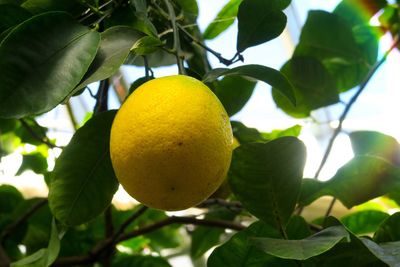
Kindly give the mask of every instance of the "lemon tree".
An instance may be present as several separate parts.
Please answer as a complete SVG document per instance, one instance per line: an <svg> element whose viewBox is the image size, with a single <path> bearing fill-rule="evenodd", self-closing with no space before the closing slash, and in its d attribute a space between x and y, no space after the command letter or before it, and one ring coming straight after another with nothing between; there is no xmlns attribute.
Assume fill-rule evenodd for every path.
<svg viewBox="0 0 400 267"><path fill-rule="evenodd" d="M203 32L198 26L199 5L197 0L0 0L0 179L8 174L9 156L18 158L17 183L38 174L46 183L49 192L33 197L16 186L0 184L0 266L115 266L160 267L177 266L175 256L189 256L195 266L221 267L308 266L399 266L400 216L397 212L400 204L400 148L395 138L379 132L366 130L351 132L342 125L359 98L391 52L399 47L399 1L373 0L341 0L332 12L312 10L308 14L292 54L278 70L246 57L248 50L277 38L282 34L296 7L290 0L228 0ZM316 110L343 103L341 115L334 119L338 121L314 177L304 177L303 172L307 154L306 147L298 137L304 125L321 126L313 118ZM266 83L272 88L271 96L279 111L299 120L299 125L280 130L267 116L272 132L263 132L245 125L235 117L249 101L258 82ZM328 182L318 179L339 133L348 134L355 157L338 169ZM37 123L55 109L65 110L74 128L73 136L65 146L51 137L54 131ZM236 51L230 56L204 41L217 38L232 25L237 28ZM82 122L75 117L81 111L72 104L75 97L94 97L94 104ZM135 67L141 77L129 84L124 84L122 67ZM115 202L126 191L131 204L125 208ZM175 66L170 76L160 75L155 69L164 66ZM323 211L316 220L308 215L316 211L314 206ZM392 42L389 47L379 45L382 36ZM347 215L341 217L334 211L338 204ZM263 46L267 55L275 53L267 46ZM219 65L211 64L211 56L218 61ZM110 110L110 98L117 109Z"/></svg>

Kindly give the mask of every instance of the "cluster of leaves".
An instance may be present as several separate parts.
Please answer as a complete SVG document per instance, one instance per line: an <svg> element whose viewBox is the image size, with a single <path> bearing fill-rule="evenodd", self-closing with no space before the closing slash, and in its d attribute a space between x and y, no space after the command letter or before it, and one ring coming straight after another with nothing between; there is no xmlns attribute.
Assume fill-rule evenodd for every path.
<svg viewBox="0 0 400 267"><path fill-rule="evenodd" d="M115 111L107 111L105 103L110 79L123 64L144 66L144 77L132 84L131 91L152 76L151 67L186 63L186 73L207 83L221 101L230 116L241 110L251 96L257 80L273 86L272 94L277 106L291 116L298 118L308 117L313 110L340 102L340 94L360 85L362 89L381 62L377 60L379 36L387 32L397 38L399 23L398 4L389 4L384 0L343 0L332 13L317 11L310 12L293 55L280 71L261 65L243 65L238 67L212 69L207 58L210 53L227 66L244 58L241 54L246 49L272 40L281 34L286 24L285 8L290 4L290 0L230 0L202 34L196 25L198 9L196 0L110 0L0 0L0 156L5 156L28 144L35 146L34 152L25 153L18 174L28 169L44 175L49 186L48 198L25 199L17 189L8 185L0 185L0 266L13 262L11 266L65 266L102 264L106 266L171 266L163 256L166 249L181 249L186 245L185 232L191 239L191 257L196 260L216 245L207 262L207 266L339 266L398 266L400 241L398 230L400 219L399 213L390 215L382 211L364 210L339 219L328 216L310 223L295 213L322 196L331 195L350 208L380 196L389 197L400 204L400 148L395 138L376 132L355 132L350 135L355 156L327 182L302 178L307 151L298 137L301 128L297 126L265 134L232 120L233 133L241 145L234 152L228 178L229 200L210 199L203 203L204 217L177 217L139 206L131 210L121 211L109 204L118 187L109 156L109 134ZM101 80L94 116L78 129L57 160L53 171L48 171L47 152L56 146L46 136L46 129L37 124L34 117L54 108L87 90L87 85ZM238 18L237 52L230 60L203 44L205 39L216 38ZM371 26L367 21L380 11L380 26ZM182 224L197 225L183 229ZM238 231L235 235L225 229ZM363 8L363 14L356 7Z"/></svg>

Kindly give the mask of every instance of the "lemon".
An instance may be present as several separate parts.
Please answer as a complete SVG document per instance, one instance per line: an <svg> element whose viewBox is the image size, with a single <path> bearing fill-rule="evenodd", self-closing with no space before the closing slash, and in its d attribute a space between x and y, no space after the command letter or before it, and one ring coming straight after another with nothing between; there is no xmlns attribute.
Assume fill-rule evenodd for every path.
<svg viewBox="0 0 400 267"><path fill-rule="evenodd" d="M231 161L233 137L228 115L216 96L201 82L191 77L180 75L176 75L156 79L146 82L135 90L122 105L115 118L111 129L110 146L111 161L116 175L121 185L133 198L147 206L163 210L182 210L196 205L209 197L223 182L228 170Z"/></svg>
<svg viewBox="0 0 400 267"><path fill-rule="evenodd" d="M227 199L231 194L232 193L227 179L229 177L226 177L221 185L210 197L210 198L221 199ZM234 137L233 136L233 141L232 148L234 149L240 146L240 144L238 140Z"/></svg>

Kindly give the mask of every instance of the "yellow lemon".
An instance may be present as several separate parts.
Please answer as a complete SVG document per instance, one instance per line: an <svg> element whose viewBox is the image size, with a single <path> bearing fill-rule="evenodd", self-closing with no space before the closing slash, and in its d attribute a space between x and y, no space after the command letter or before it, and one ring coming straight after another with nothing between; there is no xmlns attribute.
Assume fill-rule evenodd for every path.
<svg viewBox="0 0 400 267"><path fill-rule="evenodd" d="M232 193L227 179L228 178L227 176L221 185L210 197L211 198L221 199L225 199L229 197L231 194ZM232 145L233 149L234 149L240 146L240 144L238 140L234 137L233 138L233 143Z"/></svg>
<svg viewBox="0 0 400 267"><path fill-rule="evenodd" d="M223 182L228 170L231 159L233 137L228 115L216 96L201 82L191 77L180 75L176 75L155 79L147 82L139 87L132 93L121 107L114 120L111 131L110 144L111 158L114 170L119 181L126 191L138 201L150 207L165 210L182 210L196 205L209 197Z"/></svg>

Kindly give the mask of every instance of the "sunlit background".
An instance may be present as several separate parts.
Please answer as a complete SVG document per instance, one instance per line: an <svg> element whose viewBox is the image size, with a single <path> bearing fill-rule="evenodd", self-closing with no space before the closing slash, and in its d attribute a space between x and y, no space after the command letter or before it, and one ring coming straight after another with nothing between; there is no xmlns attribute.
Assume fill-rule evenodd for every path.
<svg viewBox="0 0 400 267"><path fill-rule="evenodd" d="M356 130L376 130L400 139L400 130L398 122L400 92L395 85L399 83L400 78L398 74L400 58L400 54L394 50L373 78L349 114L344 124L343 132L338 136L330 156L320 176L320 180L326 180L333 176L337 169L348 161L353 156L349 139L346 133ZM338 123L338 119L347 102L354 93L354 89L341 95L342 103L312 112L312 118L299 120L290 117L278 109L272 99L270 86L264 83L259 82L250 100L242 110L231 119L243 122L246 126L256 128L262 131L268 131L287 128L298 124L302 126L300 138L307 145L308 157L304 177L310 177L314 176L326 147L327 142ZM290 58L299 37L300 31L310 9L320 9L331 11L337 4L339 0L293 0L291 5L285 10L288 17L288 24L286 29L279 38L262 45L248 49L244 52L245 64L260 64L278 69ZM28 197L47 195L47 188L42 177L30 171L25 172L19 176L15 176L23 157L18 152L30 150L29 146L1 159L0 165L0 184L12 184L16 186ZM49 137L57 140L57 145L66 145L72 136L74 129L66 106L61 106L37 119L42 126L50 128ZM207 42L208 46L222 53L224 57L229 58L236 53L237 21L228 30L215 39ZM224 0L198 0L200 12L198 22L200 29L204 30L215 17L218 12L228 1ZM76 121L81 124L94 107L95 99L86 91L83 95L71 99L71 104ZM123 67L118 78L120 83L130 84L137 79L144 76L144 69L135 67ZM131 205L134 201L120 189L113 202L123 208ZM157 77L168 75L177 73L177 66L152 69ZM120 104L115 90L110 90L109 108L118 108ZM391 44L391 36L384 36L381 41L380 56ZM191 266L189 259L179 257L170 261L177 266ZM59 153L58 149L53 149L49 158L49 168L53 167L55 159ZM216 58L208 56L213 67L223 67ZM96 93L98 84L90 85L92 93Z"/></svg>

